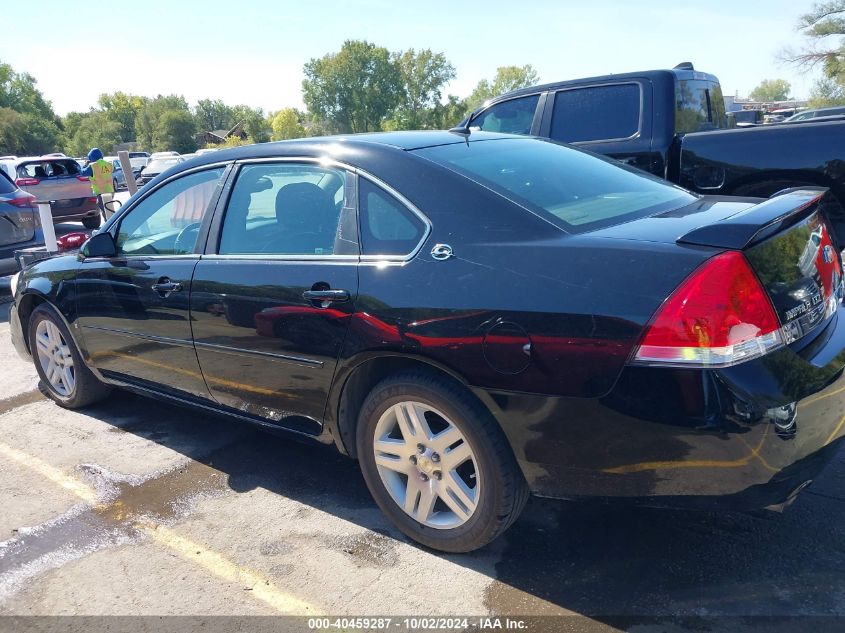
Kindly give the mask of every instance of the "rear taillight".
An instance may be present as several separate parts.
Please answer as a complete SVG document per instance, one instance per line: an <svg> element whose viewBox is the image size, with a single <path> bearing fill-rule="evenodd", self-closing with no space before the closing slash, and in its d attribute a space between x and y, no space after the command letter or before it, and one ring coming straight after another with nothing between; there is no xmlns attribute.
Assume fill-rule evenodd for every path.
<svg viewBox="0 0 845 633"><path fill-rule="evenodd" d="M39 185L40 181L38 178L32 178L26 177L24 178L20 178L16 179L15 184L20 187L31 186Z"/></svg>
<svg viewBox="0 0 845 633"><path fill-rule="evenodd" d="M24 208L34 208L36 205L36 197L30 194L26 194L15 198L5 200L7 203L17 207Z"/></svg>
<svg viewBox="0 0 845 633"><path fill-rule="evenodd" d="M772 304L743 254L734 250L712 258L699 267L664 303L654 317L636 351L633 362L639 364L693 367L723 367L758 357L784 344L779 322Z"/></svg>

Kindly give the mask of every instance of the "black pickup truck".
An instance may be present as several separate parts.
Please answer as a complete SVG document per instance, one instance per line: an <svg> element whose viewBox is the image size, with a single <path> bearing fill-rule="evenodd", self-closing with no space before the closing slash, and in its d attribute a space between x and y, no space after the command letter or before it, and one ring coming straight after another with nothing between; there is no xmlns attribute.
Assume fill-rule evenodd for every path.
<svg viewBox="0 0 845 633"><path fill-rule="evenodd" d="M841 245L845 245L845 120L818 120L731 129L734 124L726 114L722 90L716 76L697 71L687 62L670 70L655 70L572 80L526 88L494 98L463 121L458 128L537 135L568 143L614 158L703 194L766 197L789 187L807 185L828 187L830 191L826 210Z"/></svg>

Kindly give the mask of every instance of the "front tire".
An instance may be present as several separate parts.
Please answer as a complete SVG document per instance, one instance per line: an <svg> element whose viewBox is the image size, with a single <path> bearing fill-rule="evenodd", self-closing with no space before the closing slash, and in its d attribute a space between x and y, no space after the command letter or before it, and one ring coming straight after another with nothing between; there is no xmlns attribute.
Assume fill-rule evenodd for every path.
<svg viewBox="0 0 845 633"><path fill-rule="evenodd" d="M102 220L101 216L99 215L86 217L82 219L82 223L85 228L93 230L99 228L101 224Z"/></svg>
<svg viewBox="0 0 845 633"><path fill-rule="evenodd" d="M28 325L28 337L31 354L45 394L61 406L70 409L81 408L103 399L109 395L111 388L100 381L87 367L64 322L52 306L48 304L41 304L31 314Z"/></svg>
<svg viewBox="0 0 845 633"><path fill-rule="evenodd" d="M395 526L410 538L429 547L451 553L468 552L482 547L502 534L521 513L528 496L527 486L502 431L484 408L459 386L426 372L410 372L385 379L370 392L360 411L357 430L358 457L364 478L375 501Z"/></svg>

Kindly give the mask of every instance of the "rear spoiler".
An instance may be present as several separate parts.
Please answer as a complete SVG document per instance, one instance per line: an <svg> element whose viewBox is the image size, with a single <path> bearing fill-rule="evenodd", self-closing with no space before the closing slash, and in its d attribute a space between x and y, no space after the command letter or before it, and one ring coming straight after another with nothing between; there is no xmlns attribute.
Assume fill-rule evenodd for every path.
<svg viewBox="0 0 845 633"><path fill-rule="evenodd" d="M676 243L741 250L765 239L783 230L809 216L816 210L819 201L829 189L821 187L802 187L782 190L770 198L715 223L694 229L677 239Z"/></svg>

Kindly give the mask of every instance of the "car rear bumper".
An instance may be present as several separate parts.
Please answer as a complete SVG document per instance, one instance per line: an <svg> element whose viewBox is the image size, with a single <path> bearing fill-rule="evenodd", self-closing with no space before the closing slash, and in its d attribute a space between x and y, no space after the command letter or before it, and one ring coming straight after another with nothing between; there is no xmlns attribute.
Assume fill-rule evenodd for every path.
<svg viewBox="0 0 845 633"><path fill-rule="evenodd" d="M95 197L91 199L85 198L77 204L70 206L63 206L51 205L51 211L54 221L76 221L88 217L92 217L98 215L100 210Z"/></svg>
<svg viewBox="0 0 845 633"><path fill-rule="evenodd" d="M14 244L0 246L0 275L8 275L16 272L20 269L14 255L15 251L44 245L44 240L42 230L38 227L34 233L33 238L25 242L21 242Z"/></svg>
<svg viewBox="0 0 845 633"><path fill-rule="evenodd" d="M649 367L626 367L610 394L598 399L565 398L475 390L504 428L531 490L538 495L558 498L599 497L626 498L647 504L747 508L778 504L815 477L835 452L845 431L845 314L841 311L815 340L779 350L762 358L721 370L660 369Z"/></svg>

